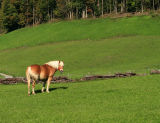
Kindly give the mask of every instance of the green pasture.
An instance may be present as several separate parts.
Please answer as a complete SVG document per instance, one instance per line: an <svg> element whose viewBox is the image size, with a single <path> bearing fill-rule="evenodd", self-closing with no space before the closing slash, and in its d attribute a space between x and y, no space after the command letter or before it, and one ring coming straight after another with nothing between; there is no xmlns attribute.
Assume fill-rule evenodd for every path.
<svg viewBox="0 0 160 123"><path fill-rule="evenodd" d="M160 32L160 20L159 22L160 17L144 16L134 17L129 17L113 19L108 18L100 19L80 20L68 21L64 21L53 23L43 24L39 26L26 28L17 30L7 34L0 36L0 50L5 49L18 47L33 46L37 45L38 44L43 44L53 42L58 42L82 40L97 40L105 38L117 36L138 35L148 36L150 35L155 36L159 36Z"/></svg>
<svg viewBox="0 0 160 123"><path fill-rule="evenodd" d="M70 78L79 78L83 76L89 75L100 74L112 74L116 72L127 72L148 73L152 69L160 69L160 54L159 56L160 50L160 36L128 36L126 37L117 37L108 39L94 40L96 41L90 40L75 41L61 42L53 43L28 47L23 47L15 49L11 49L5 50L0 52L0 72L7 73L16 76L25 76L26 67L32 64L43 64L49 61L54 60L63 60L65 64L64 69L64 73L61 75L67 76ZM56 75L60 75L58 71Z"/></svg>
<svg viewBox="0 0 160 123"><path fill-rule="evenodd" d="M43 64L52 60L63 60L65 65L63 75L73 79L82 77L88 75L102 74L105 75L121 72L126 72L147 73L147 75L128 78L109 79L84 82L67 83L55 84L51 84L50 89L50 93L39 93L43 84L36 84L36 90L37 94L29 96L27 94L27 84L4 85L0 85L0 123L39 123L43 122L50 123L76 123L95 122L100 123L102 122L107 123L156 123L160 121L160 115L159 111L160 103L160 81L160 75L148 75L151 69L160 69L160 17L142 16L137 17L129 17L113 19L106 18L102 19L82 20L66 21L44 24L34 27L29 27L17 30L7 34L0 36L0 72L3 73L15 76L25 76L25 71L28 66L32 64ZM61 75L58 71L55 76Z"/></svg>
<svg viewBox="0 0 160 123"><path fill-rule="evenodd" d="M29 96L27 94L27 85L23 84L13 85L0 85L0 122L3 123L17 123L21 122L26 123L44 123L42 122L50 123L54 122L59 123L65 123L63 122L72 123L95 123L93 122L100 123L149 123L156 123L160 121L160 90L160 83L159 85L160 76L158 75L150 76L144 76L127 78L100 80L85 82L77 83L51 84L50 89L50 93L40 93L40 90L43 84L36 84L36 90L37 94Z"/></svg>
<svg viewBox="0 0 160 123"><path fill-rule="evenodd" d="M10 74L16 76L25 76L25 71L26 67L32 64L43 64L49 61L54 60L63 60L65 64L65 71L63 75L67 76L70 78L79 78L83 76L97 74L111 74L117 72L131 72L148 73L152 69L159 69L160 67L159 63L160 55L159 56L160 48L160 24L159 17L144 16L134 17L129 17L113 19L107 18L102 19L80 20L68 21L64 21L53 23L44 24L34 27L29 27L22 29L17 30L7 34L0 36L0 72Z"/></svg>

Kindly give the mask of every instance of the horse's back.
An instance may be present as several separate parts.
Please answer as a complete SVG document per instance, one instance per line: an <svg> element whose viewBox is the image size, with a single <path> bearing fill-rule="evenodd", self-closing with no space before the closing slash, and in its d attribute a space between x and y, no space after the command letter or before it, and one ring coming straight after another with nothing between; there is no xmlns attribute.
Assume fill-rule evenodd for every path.
<svg viewBox="0 0 160 123"><path fill-rule="evenodd" d="M30 73L31 77L37 79L42 79L40 80L46 79L50 76L52 76L54 71L54 70L55 69L50 66L46 64L42 65L39 65L35 64L33 65L32 65L27 68L29 73Z"/></svg>
<svg viewBox="0 0 160 123"><path fill-rule="evenodd" d="M36 74L40 74L41 70L41 69L40 65L36 64L32 65L30 67L33 73L34 72Z"/></svg>

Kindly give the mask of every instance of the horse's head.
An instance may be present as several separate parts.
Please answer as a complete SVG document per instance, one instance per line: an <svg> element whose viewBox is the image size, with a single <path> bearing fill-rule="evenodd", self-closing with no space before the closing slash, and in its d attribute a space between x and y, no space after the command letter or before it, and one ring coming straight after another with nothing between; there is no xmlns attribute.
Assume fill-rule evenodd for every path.
<svg viewBox="0 0 160 123"><path fill-rule="evenodd" d="M63 72L64 62L63 61L59 61L58 70L61 72Z"/></svg>
<svg viewBox="0 0 160 123"><path fill-rule="evenodd" d="M47 63L45 63L51 66L57 70L60 70L58 71L63 72L64 62L62 61L51 61Z"/></svg>

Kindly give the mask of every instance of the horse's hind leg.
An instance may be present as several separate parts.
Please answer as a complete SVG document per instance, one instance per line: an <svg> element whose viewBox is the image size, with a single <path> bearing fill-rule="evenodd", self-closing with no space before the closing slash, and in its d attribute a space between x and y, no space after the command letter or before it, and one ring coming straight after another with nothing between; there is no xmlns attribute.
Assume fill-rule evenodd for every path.
<svg viewBox="0 0 160 123"><path fill-rule="evenodd" d="M30 97L30 80L28 80L28 94Z"/></svg>
<svg viewBox="0 0 160 123"><path fill-rule="evenodd" d="M45 86L46 82L43 82L43 86L41 91L43 94Z"/></svg>
<svg viewBox="0 0 160 123"><path fill-rule="evenodd" d="M31 80L29 72L30 67L28 67L26 71L26 77L28 85L28 95L30 95L30 84Z"/></svg>
<svg viewBox="0 0 160 123"><path fill-rule="evenodd" d="M35 95L35 89L34 91L35 86L35 82L36 84L35 80L33 80L32 85L32 94Z"/></svg>

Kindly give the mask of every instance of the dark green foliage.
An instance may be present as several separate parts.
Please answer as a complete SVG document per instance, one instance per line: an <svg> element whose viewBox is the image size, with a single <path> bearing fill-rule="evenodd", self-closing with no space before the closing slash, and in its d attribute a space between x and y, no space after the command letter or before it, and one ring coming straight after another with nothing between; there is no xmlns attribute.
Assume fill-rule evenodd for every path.
<svg viewBox="0 0 160 123"><path fill-rule="evenodd" d="M160 6L160 0L0 0L0 34L2 29L3 28L9 32L16 29L24 27L30 25L40 24L45 22L52 21L56 18L65 19L75 19L93 17L99 17L104 15L105 14L111 13L118 14L116 13L135 12L141 12L153 10L159 10Z"/></svg>
<svg viewBox="0 0 160 123"><path fill-rule="evenodd" d="M19 28L19 23L18 25L19 19L19 17L17 16L19 16L17 11L16 6L12 5L14 4L9 4L9 1L5 1L3 7L4 5L3 10L3 23L4 27L8 30L6 31L11 31L16 29Z"/></svg>

